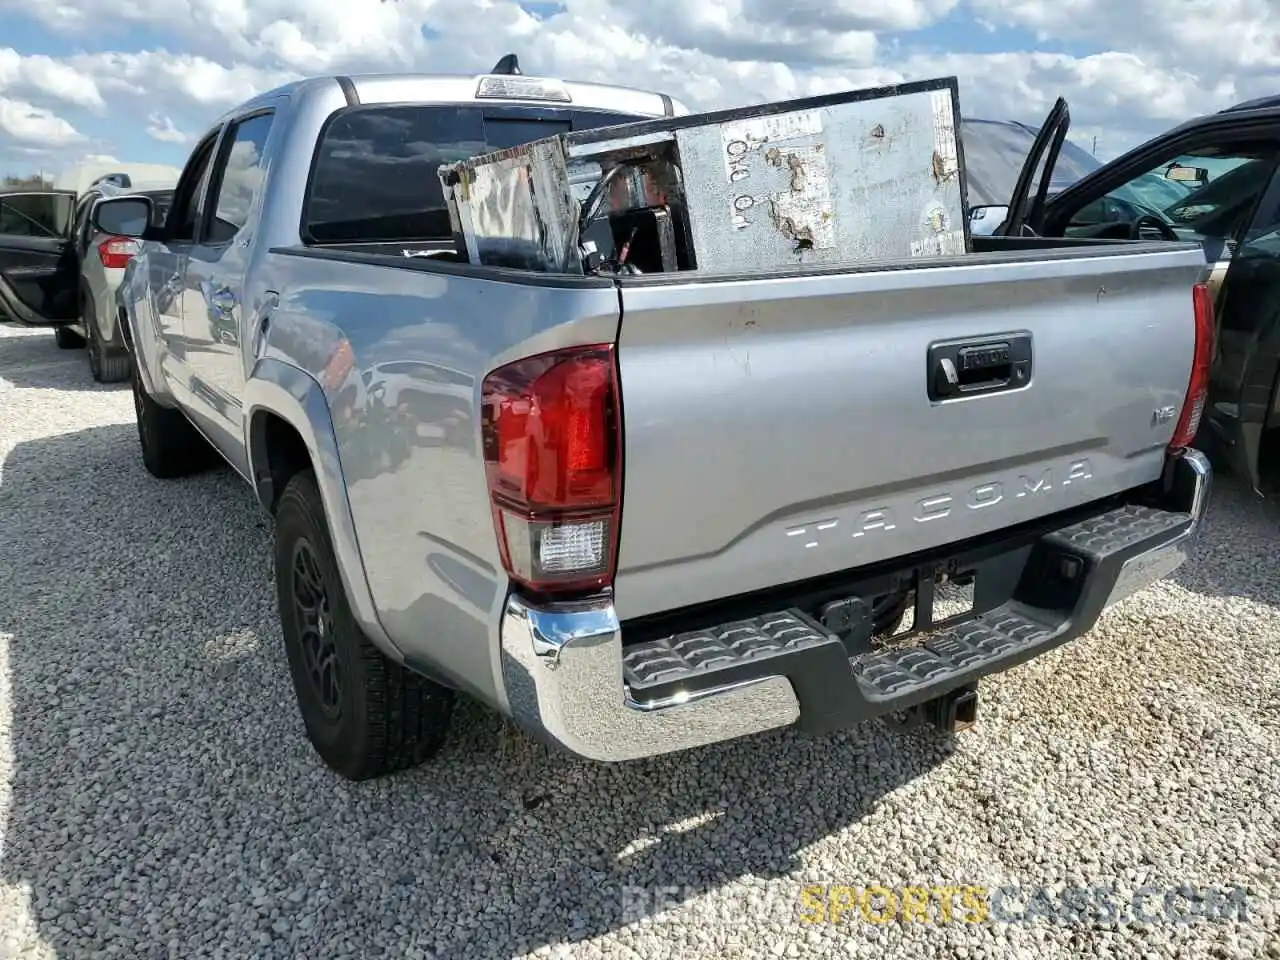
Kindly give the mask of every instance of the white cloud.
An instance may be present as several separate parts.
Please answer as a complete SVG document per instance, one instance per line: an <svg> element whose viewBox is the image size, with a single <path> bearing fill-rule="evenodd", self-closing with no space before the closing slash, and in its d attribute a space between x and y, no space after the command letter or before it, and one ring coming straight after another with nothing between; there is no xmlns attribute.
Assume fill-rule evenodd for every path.
<svg viewBox="0 0 1280 960"><path fill-rule="evenodd" d="M158 141L179 144L188 143L193 139L191 135L179 130L169 117L157 113L153 113L148 116L146 130L147 134Z"/></svg>
<svg viewBox="0 0 1280 960"><path fill-rule="evenodd" d="M165 38L164 48L71 54L57 59L0 48L0 95L67 115L84 129L93 129L63 106L101 111L163 142L188 142L225 109L263 90L307 74L407 70L478 73L504 53L515 50L527 71L665 90L697 108L734 105L949 74L959 76L964 114L1037 123L1059 94L1070 100L1076 140L1087 147L1096 135L1100 153L1112 154L1189 116L1280 89L1280 34L1273 0L800 0L785 5L762 0L568 0L544 13L526 11L514 0L348 0L343 4L293 0L0 0L0 18L32 17L66 38L72 48L92 40L94 50L117 43L127 49L135 25ZM1077 56L1031 49L979 54L927 49L910 33L947 19L948 27L977 16L992 27L987 44L1006 26L1038 34L1046 47L1096 51ZM95 148L120 149L115 139Z"/></svg>
<svg viewBox="0 0 1280 960"><path fill-rule="evenodd" d="M975 12L993 24L1024 26L1044 38L1121 42L1133 50L1158 61L1180 60L1189 71L1202 71L1209 75L1219 70L1273 70L1280 67L1280 33L1276 25L1275 0L970 0Z"/></svg>
<svg viewBox="0 0 1280 960"><path fill-rule="evenodd" d="M85 137L68 122L47 109L35 106L27 102L0 97L0 131L18 141L37 147L59 147L83 141Z"/></svg>
<svg viewBox="0 0 1280 960"><path fill-rule="evenodd" d="M114 52L74 55L67 60L72 68L94 78L101 89L110 93L113 99L131 96L177 103L190 112L194 106L206 121L211 121L217 113L262 91L298 78L300 74L243 63L222 64L201 56L159 50L127 53Z"/></svg>
<svg viewBox="0 0 1280 960"><path fill-rule="evenodd" d="M79 72L70 65L43 55L23 56L12 48L0 48L0 91L11 90L16 93L35 93L42 94L69 104L101 110L106 105L92 76Z"/></svg>

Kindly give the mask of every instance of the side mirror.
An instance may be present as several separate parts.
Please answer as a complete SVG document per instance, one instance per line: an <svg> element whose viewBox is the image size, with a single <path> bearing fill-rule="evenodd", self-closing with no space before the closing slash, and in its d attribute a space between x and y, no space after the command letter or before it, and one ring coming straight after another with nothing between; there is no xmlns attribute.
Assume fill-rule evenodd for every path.
<svg viewBox="0 0 1280 960"><path fill-rule="evenodd" d="M150 198L143 196L127 196L99 200L95 205L92 215L93 226L99 231L117 236L138 239L146 238L153 213L153 204Z"/></svg>
<svg viewBox="0 0 1280 960"><path fill-rule="evenodd" d="M969 217L971 235L988 236L993 234L1007 218L1009 210L1008 205L978 205L970 208Z"/></svg>

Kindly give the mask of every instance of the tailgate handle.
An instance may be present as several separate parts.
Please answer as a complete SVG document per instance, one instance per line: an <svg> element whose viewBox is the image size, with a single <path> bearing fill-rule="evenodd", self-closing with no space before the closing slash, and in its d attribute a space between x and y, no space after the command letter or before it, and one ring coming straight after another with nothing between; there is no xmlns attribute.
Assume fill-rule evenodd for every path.
<svg viewBox="0 0 1280 960"><path fill-rule="evenodd" d="M933 401L1019 389L1029 384L1032 371L1031 334L1024 332L930 343L928 350L928 395Z"/></svg>

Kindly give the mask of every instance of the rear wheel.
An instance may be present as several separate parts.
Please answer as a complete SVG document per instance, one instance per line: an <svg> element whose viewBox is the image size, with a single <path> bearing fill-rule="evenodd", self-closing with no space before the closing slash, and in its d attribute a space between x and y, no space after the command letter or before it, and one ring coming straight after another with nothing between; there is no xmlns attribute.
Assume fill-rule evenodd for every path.
<svg viewBox="0 0 1280 960"><path fill-rule="evenodd" d="M130 356L122 353L116 354L107 352L99 334L96 314L90 302L86 302L82 310L87 336L86 340L87 354L91 375L95 381L105 383L121 382L129 378L131 363Z"/></svg>
<svg viewBox="0 0 1280 960"><path fill-rule="evenodd" d="M207 443L179 410L160 406L145 390L135 365L130 364L132 390L139 437L145 468L155 477L168 479L193 473L209 465L211 451Z"/></svg>
<svg viewBox="0 0 1280 960"><path fill-rule="evenodd" d="M54 327L54 332L55 342L58 348L63 349L76 349L85 346L85 339L68 325Z"/></svg>
<svg viewBox="0 0 1280 960"><path fill-rule="evenodd" d="M313 471L307 470L294 475L282 493L276 515L275 560L278 605L285 647L298 706L309 740L327 766L349 780L365 780L412 767L435 755L443 745L452 713L454 692L389 660L363 635L345 596Z"/></svg>

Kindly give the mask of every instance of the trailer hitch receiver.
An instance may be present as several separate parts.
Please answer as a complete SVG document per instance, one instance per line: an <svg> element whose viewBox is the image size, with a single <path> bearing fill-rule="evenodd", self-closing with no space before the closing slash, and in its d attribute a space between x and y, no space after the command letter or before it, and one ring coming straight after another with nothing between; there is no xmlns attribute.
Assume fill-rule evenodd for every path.
<svg viewBox="0 0 1280 960"><path fill-rule="evenodd" d="M899 714L886 716L884 720L892 726L902 729L913 729L924 726L930 726L943 733L953 734L967 730L976 724L978 700L977 683L971 683L914 706Z"/></svg>

